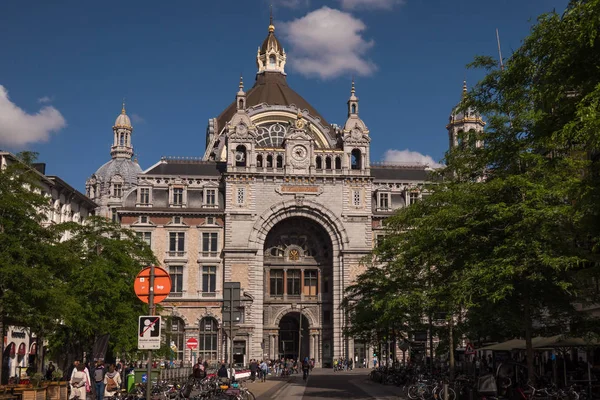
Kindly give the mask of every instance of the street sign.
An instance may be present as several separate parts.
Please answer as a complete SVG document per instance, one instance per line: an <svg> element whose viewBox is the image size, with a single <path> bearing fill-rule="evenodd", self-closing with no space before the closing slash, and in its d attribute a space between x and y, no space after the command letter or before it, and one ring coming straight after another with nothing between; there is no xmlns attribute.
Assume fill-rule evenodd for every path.
<svg viewBox="0 0 600 400"><path fill-rule="evenodd" d="M476 351L474 349L472 344L471 343L467 343L464 355L471 355L476 354Z"/></svg>
<svg viewBox="0 0 600 400"><path fill-rule="evenodd" d="M154 297L153 302L156 304L161 302L167 298L171 290L171 279L169 273L161 267L155 266L154 269L154 289L153 287ZM149 303L150 285L150 277L151 267L146 267L138 274L134 282L134 290L138 298L145 303Z"/></svg>
<svg viewBox="0 0 600 400"><path fill-rule="evenodd" d="M192 349L190 350L195 350L198 346L198 340L195 338L189 338L186 343L187 348Z"/></svg>
<svg viewBox="0 0 600 400"><path fill-rule="evenodd" d="M139 316L138 339L138 349L143 350L147 350L160 349L161 339L161 316Z"/></svg>

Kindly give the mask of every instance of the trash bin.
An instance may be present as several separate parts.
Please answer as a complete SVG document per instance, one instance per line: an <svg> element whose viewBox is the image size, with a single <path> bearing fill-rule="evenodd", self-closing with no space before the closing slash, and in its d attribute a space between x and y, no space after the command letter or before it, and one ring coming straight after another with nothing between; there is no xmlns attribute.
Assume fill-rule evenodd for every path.
<svg viewBox="0 0 600 400"><path fill-rule="evenodd" d="M135 384L142 383L146 383L147 381L147 370L135 370ZM160 370L158 369L152 369L151 372L151 380L153 384L157 383L159 378Z"/></svg>
<svg viewBox="0 0 600 400"><path fill-rule="evenodd" d="M135 383L135 372L132 370L126 377L126 388L128 393L131 393L133 390Z"/></svg>

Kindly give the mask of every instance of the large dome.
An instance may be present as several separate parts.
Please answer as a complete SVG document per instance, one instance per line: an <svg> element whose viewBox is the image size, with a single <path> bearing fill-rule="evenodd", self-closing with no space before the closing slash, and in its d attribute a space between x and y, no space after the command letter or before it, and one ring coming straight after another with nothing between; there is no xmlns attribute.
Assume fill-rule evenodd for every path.
<svg viewBox="0 0 600 400"><path fill-rule="evenodd" d="M121 176L125 184L135 184L137 181L137 175L143 172L138 163L128 159L118 159L113 159L101 166L94 175L97 180L103 182L110 182L113 177L117 175Z"/></svg>

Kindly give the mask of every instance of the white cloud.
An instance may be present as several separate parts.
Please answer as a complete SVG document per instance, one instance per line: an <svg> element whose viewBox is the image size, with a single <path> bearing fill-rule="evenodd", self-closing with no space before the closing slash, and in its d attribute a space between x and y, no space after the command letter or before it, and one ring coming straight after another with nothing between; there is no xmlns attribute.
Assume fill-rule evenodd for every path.
<svg viewBox="0 0 600 400"><path fill-rule="evenodd" d="M54 99L54 97L47 96L43 96L43 97L37 99L38 103L49 103L53 101Z"/></svg>
<svg viewBox="0 0 600 400"><path fill-rule="evenodd" d="M343 9L351 10L358 9L370 9L387 10L391 9L396 5L404 4L404 0L339 0L340 4Z"/></svg>
<svg viewBox="0 0 600 400"><path fill-rule="evenodd" d="M51 132L58 131L66 126L66 122L64 118L58 110L51 106L44 106L35 114L29 114L18 106L12 103L4 86L0 85L0 145L13 146L21 146L30 143L47 141Z"/></svg>
<svg viewBox="0 0 600 400"><path fill-rule="evenodd" d="M318 76L323 79L333 78L348 73L353 73L359 75L369 75L377 69L376 65L366 58L366 52L374 45L374 41L365 39L361 34L367 27L362 21L345 12L325 6L309 13L303 17L283 24L282 29L286 42L292 44L288 62L294 69L307 76Z"/></svg>
<svg viewBox="0 0 600 400"><path fill-rule="evenodd" d="M135 113L134 112L131 116L132 123L137 124L142 124L146 122L146 120L142 117L139 115Z"/></svg>
<svg viewBox="0 0 600 400"><path fill-rule="evenodd" d="M443 165L435 161L431 156L422 154L418 152L414 151L407 150L400 150L388 149L384 154L384 162L392 163L411 164L415 164L426 165L432 168L438 168L443 167Z"/></svg>
<svg viewBox="0 0 600 400"><path fill-rule="evenodd" d="M275 0L273 3L276 5L294 9L302 7L308 7L310 3L310 0Z"/></svg>

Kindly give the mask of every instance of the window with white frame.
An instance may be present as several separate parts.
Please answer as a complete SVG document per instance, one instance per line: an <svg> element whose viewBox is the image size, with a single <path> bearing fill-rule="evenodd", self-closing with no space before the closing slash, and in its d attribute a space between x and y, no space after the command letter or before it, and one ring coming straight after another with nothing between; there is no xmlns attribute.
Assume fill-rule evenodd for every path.
<svg viewBox="0 0 600 400"><path fill-rule="evenodd" d="M182 217L178 216L174 216L172 221L174 225L175 224L180 224L184 223L182 221Z"/></svg>
<svg viewBox="0 0 600 400"><path fill-rule="evenodd" d="M238 205L243 205L245 202L245 198L246 194L245 192L245 188L241 187L239 188L237 188L236 201Z"/></svg>
<svg viewBox="0 0 600 400"><path fill-rule="evenodd" d="M391 208L390 205L390 193L388 192L379 192L378 195L378 209L381 210L388 210Z"/></svg>
<svg viewBox="0 0 600 400"><path fill-rule="evenodd" d="M359 189L356 189L352 190L352 202L353 206L358 207L360 207L362 203L361 200L361 192Z"/></svg>
<svg viewBox="0 0 600 400"><path fill-rule="evenodd" d="M202 266L202 293L214 293L216 290L216 278L217 266Z"/></svg>
<svg viewBox="0 0 600 400"><path fill-rule="evenodd" d="M145 205L149 205L150 203L150 199L151 189L149 188L140 188L140 201L139 199L140 204Z"/></svg>
<svg viewBox="0 0 600 400"><path fill-rule="evenodd" d="M420 197L418 192L410 192L409 195L409 204L413 204L419 201Z"/></svg>
<svg viewBox="0 0 600 400"><path fill-rule="evenodd" d="M169 272L171 279L172 284L170 296L181 296L183 291L183 266L179 265L169 265Z"/></svg>
<svg viewBox="0 0 600 400"><path fill-rule="evenodd" d="M202 232L202 257L218 257L218 233L214 232Z"/></svg>
<svg viewBox="0 0 600 400"><path fill-rule="evenodd" d="M116 197L122 197L122 188L123 190L122 184L118 183L115 183L113 186L113 196Z"/></svg>
<svg viewBox="0 0 600 400"><path fill-rule="evenodd" d="M139 219L139 223L145 224L149 223L149 219L148 216L140 216Z"/></svg>
<svg viewBox="0 0 600 400"><path fill-rule="evenodd" d="M217 204L217 190L215 189L205 189L204 196L204 204L207 206L216 206Z"/></svg>
<svg viewBox="0 0 600 400"><path fill-rule="evenodd" d="M183 205L184 199L184 189L182 188L173 188L172 193L172 204L176 206L180 206Z"/></svg>
<svg viewBox="0 0 600 400"><path fill-rule="evenodd" d="M169 255L172 256L181 257L185 255L185 232L169 232Z"/></svg>
<svg viewBox="0 0 600 400"><path fill-rule="evenodd" d="M145 231L147 232L136 232L136 236L141 240L145 242L150 246L151 246L151 242L152 234L153 233Z"/></svg>

